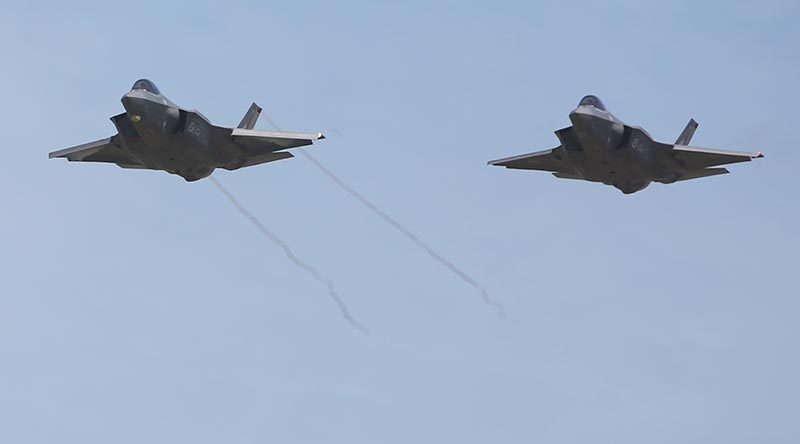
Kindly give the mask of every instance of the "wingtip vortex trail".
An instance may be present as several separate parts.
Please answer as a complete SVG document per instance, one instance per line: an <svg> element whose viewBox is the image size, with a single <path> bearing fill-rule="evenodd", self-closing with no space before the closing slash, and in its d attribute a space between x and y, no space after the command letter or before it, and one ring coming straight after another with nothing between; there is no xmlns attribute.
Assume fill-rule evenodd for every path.
<svg viewBox="0 0 800 444"><path fill-rule="evenodd" d="M498 301L490 297L485 288L452 263L437 252L429 245L421 240L419 237L386 213L346 183L308 152L302 149L298 151L315 166L332 180L341 188L377 215L386 222L394 227L425 252L434 259L442 264L467 283L472 286L481 293L481 297L484 303L494 307L498 312L498 316L502 319L506 319L506 313L503 305ZM278 131L281 130L267 114L262 114L267 122Z"/></svg>
<svg viewBox="0 0 800 444"><path fill-rule="evenodd" d="M369 329L354 318L350 313L345 303L335 290L333 282L324 276L312 266L300 260L286 243L271 232L260 222L260 220L242 205L214 176L208 178L228 200L266 237L281 248L289 259L297 266L312 275L317 281L326 285L329 295L336 304L345 320L352 326L367 336L371 333Z"/></svg>

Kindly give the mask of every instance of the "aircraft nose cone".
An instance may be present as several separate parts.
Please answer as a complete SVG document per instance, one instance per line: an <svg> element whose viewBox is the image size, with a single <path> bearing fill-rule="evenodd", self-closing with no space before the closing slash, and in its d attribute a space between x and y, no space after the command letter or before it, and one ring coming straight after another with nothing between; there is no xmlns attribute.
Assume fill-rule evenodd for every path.
<svg viewBox="0 0 800 444"><path fill-rule="evenodd" d="M590 107L585 106L581 106L572 111L569 115L570 120L575 124L587 123L591 121L595 115L594 110Z"/></svg>
<svg viewBox="0 0 800 444"><path fill-rule="evenodd" d="M122 97L122 102L123 106L133 122L139 122L146 116L148 109L148 100L128 94Z"/></svg>
<svg viewBox="0 0 800 444"><path fill-rule="evenodd" d="M143 98L135 96L129 94L122 97L122 102L126 109L129 107L134 108L144 107L146 100Z"/></svg>

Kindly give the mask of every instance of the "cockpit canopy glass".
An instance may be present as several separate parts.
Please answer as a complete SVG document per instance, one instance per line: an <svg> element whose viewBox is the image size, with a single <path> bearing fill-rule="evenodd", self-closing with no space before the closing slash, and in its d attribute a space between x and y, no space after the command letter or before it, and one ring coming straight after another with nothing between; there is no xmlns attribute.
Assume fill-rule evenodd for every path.
<svg viewBox="0 0 800 444"><path fill-rule="evenodd" d="M158 95L160 94L160 92L153 82L147 79L141 79L136 81L131 89L133 90L142 89Z"/></svg>
<svg viewBox="0 0 800 444"><path fill-rule="evenodd" d="M580 101L579 106L586 106L584 105L592 106L600 110L606 111L605 107L601 100L597 96L591 95L587 95Z"/></svg>

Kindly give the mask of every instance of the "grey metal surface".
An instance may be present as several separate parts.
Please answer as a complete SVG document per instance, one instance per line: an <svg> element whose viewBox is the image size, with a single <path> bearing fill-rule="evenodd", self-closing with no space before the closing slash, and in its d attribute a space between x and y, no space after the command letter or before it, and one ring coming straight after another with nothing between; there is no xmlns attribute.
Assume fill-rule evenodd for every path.
<svg viewBox="0 0 800 444"><path fill-rule="evenodd" d="M698 124L694 119L690 119L690 120L685 128L679 136L674 145L688 145L690 142L698 126Z"/></svg>
<svg viewBox="0 0 800 444"><path fill-rule="evenodd" d="M576 109L569 114L572 126L555 131L562 144L557 148L492 161L488 164L514 169L524 169L548 171L558 178L578 179L602 183L616 187L627 195L643 189L653 182L668 183L729 173L726 168L709 168L721 165L748 161L765 156L761 153L736 152L687 146L698 125L692 118L674 144L661 143L653 140L649 134L641 128L625 124L608 111L598 97L590 95L583 98Z"/></svg>
<svg viewBox="0 0 800 444"><path fill-rule="evenodd" d="M121 100L126 112L110 118L119 131L116 136L49 153L49 158L65 158L70 161L97 162L113 163L123 168L161 170L178 175L191 182L209 176L217 167L231 170L294 157L284 150L308 145L325 137L320 133L297 133L253 130L261 111L260 107L253 102L237 128L229 128L212 125L206 117L194 110L181 108L164 96L152 82L146 79L139 79Z"/></svg>
<svg viewBox="0 0 800 444"><path fill-rule="evenodd" d="M250 107L238 126L236 128L250 129L254 128L260 114L263 109L255 103L252 103Z"/></svg>

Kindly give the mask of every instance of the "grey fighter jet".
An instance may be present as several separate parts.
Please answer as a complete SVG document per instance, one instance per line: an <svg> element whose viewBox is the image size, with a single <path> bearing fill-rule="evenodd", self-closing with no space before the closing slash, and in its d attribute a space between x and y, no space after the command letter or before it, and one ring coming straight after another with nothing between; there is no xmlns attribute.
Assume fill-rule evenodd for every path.
<svg viewBox="0 0 800 444"><path fill-rule="evenodd" d="M562 144L555 148L493 161L489 165L503 166L507 168L550 171L557 178L586 180L611 185L628 194L644 189L652 182L670 183L728 173L728 169L717 166L764 157L762 153L744 153L692 147L688 145L698 125L692 118L674 144L656 142L644 129L626 124L610 113L597 96L589 95L580 100L578 107L568 115L573 125L554 132Z"/></svg>
<svg viewBox="0 0 800 444"><path fill-rule="evenodd" d="M207 177L217 168L232 170L293 157L286 149L309 145L325 137L320 133L296 133L253 130L262 108L253 103L236 129L212 125L206 117L196 111L182 108L165 97L151 81L142 79L135 82L131 90L121 98L125 112L110 118L119 132L114 136L85 144L50 153L49 158L64 158L73 161L114 163L123 168L162 170L181 176L187 181L194 181Z"/></svg>

